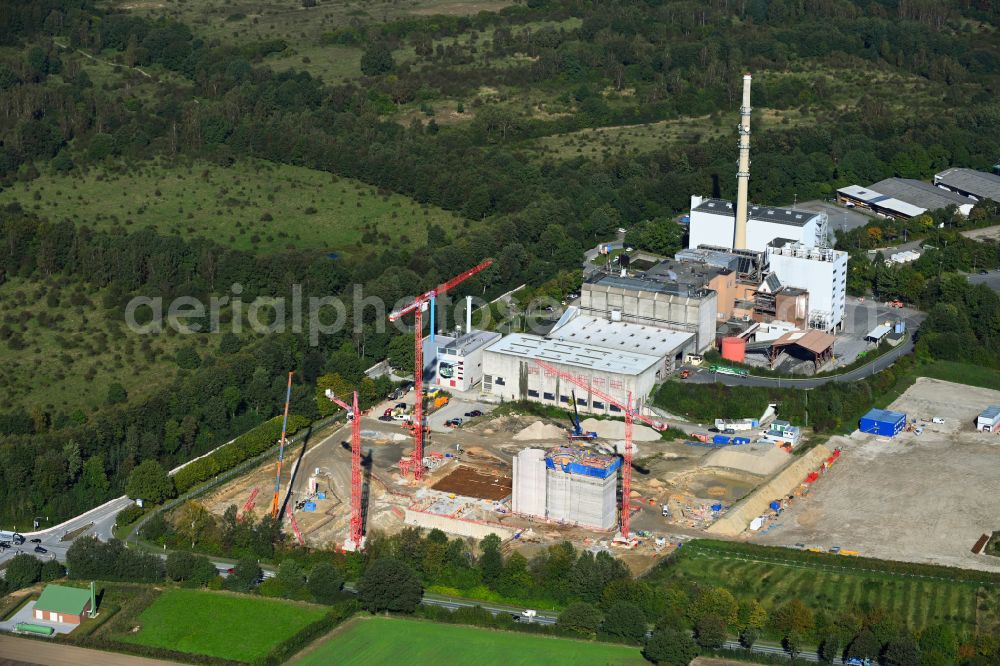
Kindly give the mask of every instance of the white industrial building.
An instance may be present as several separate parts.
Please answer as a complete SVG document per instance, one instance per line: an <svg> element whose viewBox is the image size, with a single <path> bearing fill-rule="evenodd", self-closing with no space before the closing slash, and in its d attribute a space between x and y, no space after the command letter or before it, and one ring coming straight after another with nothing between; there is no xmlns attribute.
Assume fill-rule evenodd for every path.
<svg viewBox="0 0 1000 666"><path fill-rule="evenodd" d="M818 329L829 333L842 327L846 307L847 253L827 248L807 247L803 244L778 241L768 246L767 253L770 269L783 284L808 291L808 322L810 328Z"/></svg>
<svg viewBox="0 0 1000 666"><path fill-rule="evenodd" d="M642 353L663 359L662 367L665 377L681 364L685 354L694 352L694 334L652 326L618 321L610 321L587 315L577 315L550 331L547 338L600 346L608 349Z"/></svg>
<svg viewBox="0 0 1000 666"><path fill-rule="evenodd" d="M669 366L666 358L639 352L619 350L588 343L546 338L529 334L515 333L504 337L486 348L483 358L482 392L507 400L529 400L555 405L571 405L571 394L575 391L580 411L604 414L621 415L621 410L542 369L533 359L539 359L562 371L570 373L597 389L624 401L630 392L635 403L641 406L658 382L666 378Z"/></svg>
<svg viewBox="0 0 1000 666"><path fill-rule="evenodd" d="M432 383L443 388L466 392L481 382L483 374L483 353L485 348L501 337L500 333L493 331L472 331L456 339L450 340L443 346L437 346L435 375Z"/></svg>
<svg viewBox="0 0 1000 666"><path fill-rule="evenodd" d="M824 213L787 208L753 205L748 210L745 249L764 252L769 243L778 238L785 238L810 246L824 247L829 245L828 216ZM730 201L692 196L690 217L689 248L696 248L702 245L733 248L736 225L736 204Z"/></svg>
<svg viewBox="0 0 1000 666"><path fill-rule="evenodd" d="M989 198L994 201L1000 202L1000 176L967 168L951 168L934 175L934 184L939 187L979 201Z"/></svg>

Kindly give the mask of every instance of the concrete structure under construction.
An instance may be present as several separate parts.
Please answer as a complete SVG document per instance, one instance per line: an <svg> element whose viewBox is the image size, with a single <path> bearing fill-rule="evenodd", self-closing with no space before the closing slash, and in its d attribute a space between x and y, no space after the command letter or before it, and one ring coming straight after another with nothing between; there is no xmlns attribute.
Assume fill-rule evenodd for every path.
<svg viewBox="0 0 1000 666"><path fill-rule="evenodd" d="M767 252L771 272L783 285L808 291L808 327L828 332L842 328L846 306L846 288L848 256L846 252L826 248L808 247L802 244L778 241L768 245ZM790 321L789 316L779 317Z"/></svg>
<svg viewBox="0 0 1000 666"><path fill-rule="evenodd" d="M810 246L829 247L829 224L826 213L789 208L754 205L749 207L746 234L746 249L762 252L770 242L778 238L785 238ZM732 201L692 196L690 217L689 248L697 248L702 245L732 248L736 218L735 205Z"/></svg>
<svg viewBox="0 0 1000 666"><path fill-rule="evenodd" d="M630 392L636 404L641 406L656 384L665 379L670 365L665 357L568 340L552 339L529 334L515 333L501 338L484 351L482 393L496 396L503 400L530 400L553 405L571 405L571 391L575 389L579 411L603 414L621 415L621 410L571 385L562 383L558 376L550 375L534 362L536 358L584 379L594 387L625 399Z"/></svg>
<svg viewBox="0 0 1000 666"><path fill-rule="evenodd" d="M545 450L532 448L524 448L513 457L513 480L512 509L514 513L531 516L542 517L546 516L546 479Z"/></svg>
<svg viewBox="0 0 1000 666"><path fill-rule="evenodd" d="M601 273L593 277L583 284L581 289L580 308L584 313L612 321L621 321L686 332L694 334L695 351L700 352L713 345L717 317L718 295L708 284L714 279L725 279L729 269L706 265L683 264L679 262L662 262L649 271L639 275L625 276Z"/></svg>
<svg viewBox="0 0 1000 666"><path fill-rule="evenodd" d="M432 383L443 388L464 391L469 390L482 381L482 359L484 349L501 337L500 333L493 331L472 331L437 347L435 375Z"/></svg>
<svg viewBox="0 0 1000 666"><path fill-rule="evenodd" d="M563 523L605 530L613 528L617 520L617 473L622 463L619 457L599 454L591 449L574 446L564 446L543 451L539 449L525 449L516 456L514 462L513 511L518 514L536 517Z"/></svg>

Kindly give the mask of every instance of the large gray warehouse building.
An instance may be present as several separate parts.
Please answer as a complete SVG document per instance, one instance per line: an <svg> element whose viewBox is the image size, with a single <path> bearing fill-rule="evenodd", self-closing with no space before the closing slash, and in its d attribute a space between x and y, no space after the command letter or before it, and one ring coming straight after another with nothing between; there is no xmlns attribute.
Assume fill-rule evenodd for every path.
<svg viewBox="0 0 1000 666"><path fill-rule="evenodd" d="M530 400L554 405L567 406L571 404L571 394L575 391L579 409L586 412L620 415L622 411L542 368L533 361L538 358L561 371L570 373L597 389L624 401L630 391L634 402L641 406L658 382L664 380L668 372L670 358L632 351L626 351L568 340L550 339L535 335L516 333L505 336L484 351L482 392L507 400Z"/></svg>
<svg viewBox="0 0 1000 666"><path fill-rule="evenodd" d="M583 284L581 289L580 308L585 313L613 321L624 321L694 333L696 351L700 352L714 344L718 306L718 296L716 292L703 286L708 276L698 276L694 283L684 281L682 275L675 274L672 280L667 275L662 279L639 278L605 274ZM703 267L705 271L713 271L712 267Z"/></svg>
<svg viewBox="0 0 1000 666"><path fill-rule="evenodd" d="M967 168L952 168L939 173L934 176L934 185L980 201L987 198L1000 202L1000 176Z"/></svg>

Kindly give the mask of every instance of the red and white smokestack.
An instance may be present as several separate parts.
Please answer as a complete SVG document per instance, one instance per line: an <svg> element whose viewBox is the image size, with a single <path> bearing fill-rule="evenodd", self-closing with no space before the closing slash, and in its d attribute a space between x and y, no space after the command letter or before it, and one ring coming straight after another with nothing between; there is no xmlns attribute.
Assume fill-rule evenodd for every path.
<svg viewBox="0 0 1000 666"><path fill-rule="evenodd" d="M734 244L734 249L747 249L748 192L750 161L750 116L751 76L748 72L743 78L743 94L740 112L739 139L739 156L737 177L738 181L737 203L735 223Z"/></svg>

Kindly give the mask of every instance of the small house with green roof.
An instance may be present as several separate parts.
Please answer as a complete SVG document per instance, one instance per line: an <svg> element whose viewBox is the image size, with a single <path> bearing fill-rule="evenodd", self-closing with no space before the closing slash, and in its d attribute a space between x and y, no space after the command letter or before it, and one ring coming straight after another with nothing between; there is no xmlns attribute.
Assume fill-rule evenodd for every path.
<svg viewBox="0 0 1000 666"><path fill-rule="evenodd" d="M72 624L80 624L84 616L93 610L94 599L93 588L85 589L52 584L46 586L33 607L33 616L35 620L49 621Z"/></svg>

